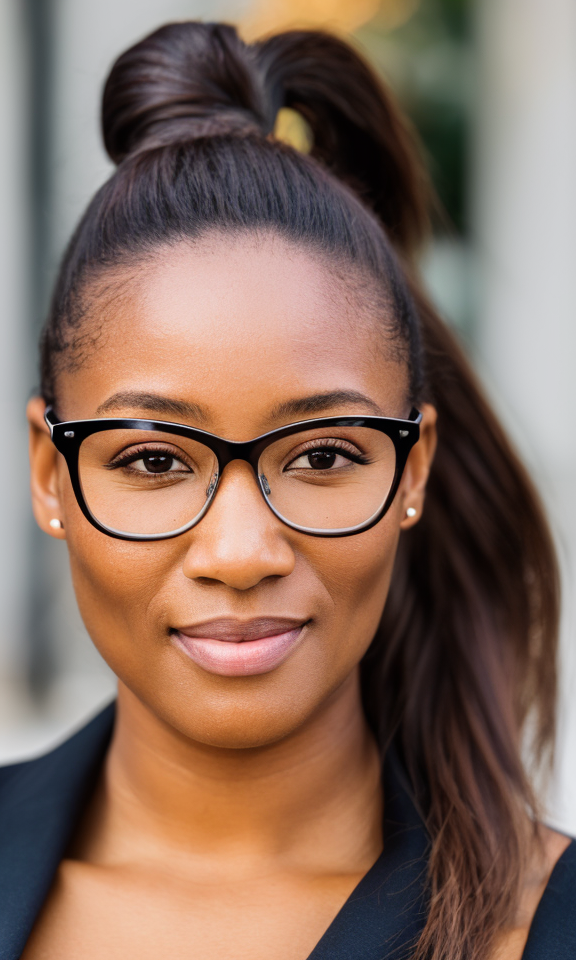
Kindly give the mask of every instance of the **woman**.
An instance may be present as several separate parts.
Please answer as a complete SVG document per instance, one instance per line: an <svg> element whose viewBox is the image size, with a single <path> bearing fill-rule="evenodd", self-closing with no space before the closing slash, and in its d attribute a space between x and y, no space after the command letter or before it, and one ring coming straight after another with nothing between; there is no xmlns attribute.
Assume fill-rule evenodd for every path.
<svg viewBox="0 0 576 960"><path fill-rule="evenodd" d="M0 782L2 958L219 958L483 960L575 956L576 845L543 825L520 751L529 730L534 760L545 759L554 730L557 580L552 544L536 497L451 335L429 306L415 278L414 258L427 227L428 191L410 134L386 91L346 43L319 33L286 33L247 47L228 26L187 23L166 26L125 53L114 65L103 95L103 139L118 169L89 205L64 258L42 344L42 395L30 401L32 488L36 520L49 535L66 540L79 607L92 640L119 678L117 703L46 758L5 769ZM310 156L279 140L279 109L296 110L310 138Z"/></svg>

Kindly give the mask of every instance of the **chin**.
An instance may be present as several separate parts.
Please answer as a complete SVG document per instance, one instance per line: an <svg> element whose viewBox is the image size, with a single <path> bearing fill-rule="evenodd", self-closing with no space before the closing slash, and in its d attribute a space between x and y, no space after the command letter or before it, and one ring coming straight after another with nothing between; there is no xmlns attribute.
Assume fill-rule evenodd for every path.
<svg viewBox="0 0 576 960"><path fill-rule="evenodd" d="M257 678L243 678L234 681L235 690L194 690L181 699L171 695L162 696L157 689L149 696L143 690L133 691L141 702L145 703L150 711L187 739L207 746L224 749L253 749L270 745L289 737L305 724L317 711L319 705L315 697L293 689L278 690L278 684L270 685L262 675Z"/></svg>
<svg viewBox="0 0 576 960"><path fill-rule="evenodd" d="M277 715L273 718L269 712L254 711L252 716L239 715L234 711L211 711L203 718L201 723L195 722L191 723L188 717L180 717L174 725L187 738L201 744L220 749L235 749L242 750L266 747L288 738L307 722L308 716L299 714Z"/></svg>

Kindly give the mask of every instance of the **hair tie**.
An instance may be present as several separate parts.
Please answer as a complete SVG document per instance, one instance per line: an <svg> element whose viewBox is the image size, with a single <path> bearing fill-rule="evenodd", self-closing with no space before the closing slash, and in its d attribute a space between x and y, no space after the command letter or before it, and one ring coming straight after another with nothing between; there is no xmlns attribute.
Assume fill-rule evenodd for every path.
<svg viewBox="0 0 576 960"><path fill-rule="evenodd" d="M272 134L273 138L284 143L305 154L309 154L313 147L313 134L309 123L301 113L291 107L283 107L278 110Z"/></svg>

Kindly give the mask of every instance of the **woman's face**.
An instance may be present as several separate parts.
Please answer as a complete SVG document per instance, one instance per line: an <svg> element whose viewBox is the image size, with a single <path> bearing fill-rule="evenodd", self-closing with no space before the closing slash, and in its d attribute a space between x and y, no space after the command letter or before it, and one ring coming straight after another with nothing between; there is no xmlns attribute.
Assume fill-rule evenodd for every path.
<svg viewBox="0 0 576 960"><path fill-rule="evenodd" d="M434 445L434 410L425 406L421 440L412 451L400 489L388 513L376 526L358 535L336 539L312 537L287 528L266 506L249 465L239 460L226 466L214 501L199 525L177 538L152 542L127 542L105 536L87 522L76 503L64 459L55 450L44 427L42 400L31 401L33 493L37 520L47 533L67 539L75 591L84 622L97 648L120 679L155 714L189 738L216 745L242 747L271 743L293 732L356 679L358 664L374 635L383 610L401 529L416 521L405 518L408 505L421 511L424 487ZM358 414L407 417L407 373L378 330L379 321L362 302L360 282L348 283L320 259L273 236L236 239L211 237L194 245L183 243L162 252L144 267L119 272L101 285L86 328L91 348L80 368L59 376L57 416L67 420L107 416L154 418L182 422L240 442L290 422L313 417ZM272 657L246 661L236 640L281 630L289 634ZM216 653L202 657L201 641L189 642L192 633L214 638ZM48 524L51 518L60 517L64 530L55 532Z"/></svg>

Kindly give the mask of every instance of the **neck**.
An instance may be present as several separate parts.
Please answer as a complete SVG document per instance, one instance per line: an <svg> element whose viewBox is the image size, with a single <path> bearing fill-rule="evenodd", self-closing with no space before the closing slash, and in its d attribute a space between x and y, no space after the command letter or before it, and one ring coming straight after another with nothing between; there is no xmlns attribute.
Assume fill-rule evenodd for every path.
<svg viewBox="0 0 576 960"><path fill-rule="evenodd" d="M77 855L84 859L109 863L144 858L165 858L168 850L180 858L223 858L229 870L231 854L245 862L275 860L313 870L317 868L349 872L351 863L363 873L380 853L382 808L378 751L362 712L358 675L353 675L315 716L290 736L274 744L250 749L223 749L192 741L156 716L120 683L117 722L101 785L81 833Z"/></svg>

